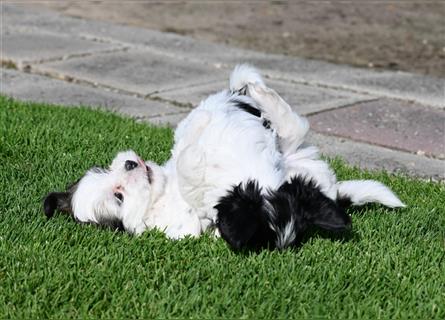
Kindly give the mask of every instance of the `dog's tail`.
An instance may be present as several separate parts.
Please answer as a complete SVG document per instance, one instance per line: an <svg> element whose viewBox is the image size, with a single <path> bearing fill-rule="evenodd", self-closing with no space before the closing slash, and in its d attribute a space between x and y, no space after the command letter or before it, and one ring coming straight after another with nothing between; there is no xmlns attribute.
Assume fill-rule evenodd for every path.
<svg viewBox="0 0 445 320"><path fill-rule="evenodd" d="M217 227L222 237L236 250L243 249L257 250L265 247L282 249L299 243L305 231L311 226L316 226L329 231L343 231L351 228L351 220L342 207L338 206L336 202L323 195L314 183L303 178L295 177L275 191L270 191L263 195L257 183L252 181L236 186L223 197L215 207L218 212L217 221Z"/></svg>
<svg viewBox="0 0 445 320"><path fill-rule="evenodd" d="M253 67L247 64L240 64L235 67L231 74L229 83L229 87L231 91L235 92L240 91L244 92L245 88L249 83L253 83L264 84L263 80L261 76L257 70Z"/></svg>
<svg viewBox="0 0 445 320"><path fill-rule="evenodd" d="M392 208L401 207L405 207L405 204L387 187L381 183L373 180L350 180L337 183L337 191L338 195L337 198L339 203L357 205L362 205L367 203L376 202Z"/></svg>

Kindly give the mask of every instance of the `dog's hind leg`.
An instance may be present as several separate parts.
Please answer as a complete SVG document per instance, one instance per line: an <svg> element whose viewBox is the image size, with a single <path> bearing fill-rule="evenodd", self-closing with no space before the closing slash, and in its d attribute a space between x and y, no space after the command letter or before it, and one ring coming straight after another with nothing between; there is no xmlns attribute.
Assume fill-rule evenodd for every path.
<svg viewBox="0 0 445 320"><path fill-rule="evenodd" d="M290 181L290 179L296 176L311 180L319 186L321 190L328 198L335 199L336 195L336 190L335 185L336 181L334 172L325 161L319 159L318 150L316 147L301 147L304 141L309 128L309 124L306 118L300 116L295 112L291 108L279 95L276 91L261 84L248 84L248 93L255 101L260 109L264 118L270 121L271 127L276 130L278 137L280 150L283 154L284 163L286 172L285 181Z"/></svg>
<svg viewBox="0 0 445 320"><path fill-rule="evenodd" d="M280 149L284 155L294 153L297 149L304 141L309 128L309 123L306 118L300 116L292 110L288 103L286 103L276 91L261 84L249 84L247 87L247 94L252 97L258 105L262 113L262 117L270 121L272 128L276 130L279 138Z"/></svg>

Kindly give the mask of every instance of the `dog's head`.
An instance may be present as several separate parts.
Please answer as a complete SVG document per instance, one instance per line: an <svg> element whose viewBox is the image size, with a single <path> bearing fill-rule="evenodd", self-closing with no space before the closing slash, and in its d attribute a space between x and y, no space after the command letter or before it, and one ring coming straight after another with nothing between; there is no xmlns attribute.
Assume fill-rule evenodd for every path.
<svg viewBox="0 0 445 320"><path fill-rule="evenodd" d="M52 217L56 210L71 214L79 223L91 223L127 231L131 233L140 233L145 230L146 224L151 206L163 191L165 178L161 168L152 162L144 162L134 151L125 151L117 155L108 169L93 167L84 176L64 192L53 192L48 194L44 201L44 210L47 217Z"/></svg>

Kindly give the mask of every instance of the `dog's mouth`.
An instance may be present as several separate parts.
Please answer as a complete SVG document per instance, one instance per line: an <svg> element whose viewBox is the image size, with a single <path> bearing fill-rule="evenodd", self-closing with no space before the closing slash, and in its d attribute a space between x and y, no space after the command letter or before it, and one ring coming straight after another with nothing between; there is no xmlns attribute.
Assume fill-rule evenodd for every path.
<svg viewBox="0 0 445 320"><path fill-rule="evenodd" d="M144 160L138 157L137 162L141 168L143 168L147 177L149 184L151 184L153 180L153 172L152 168L145 163Z"/></svg>
<svg viewBox="0 0 445 320"><path fill-rule="evenodd" d="M149 166L145 164L146 172L147 177L149 184L152 184L153 178L153 170Z"/></svg>

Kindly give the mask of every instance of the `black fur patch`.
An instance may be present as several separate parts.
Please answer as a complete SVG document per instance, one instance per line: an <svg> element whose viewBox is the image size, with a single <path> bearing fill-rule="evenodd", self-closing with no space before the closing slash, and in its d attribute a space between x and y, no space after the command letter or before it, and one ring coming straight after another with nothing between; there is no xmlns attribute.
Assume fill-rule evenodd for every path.
<svg viewBox="0 0 445 320"><path fill-rule="evenodd" d="M247 95L247 85L244 86L240 89L236 91L232 91L233 94L236 94L234 93L241 95Z"/></svg>
<svg viewBox="0 0 445 320"><path fill-rule="evenodd" d="M114 231L125 231L125 229L123 223L119 218L115 217L101 217L98 222L97 224L101 227L102 227L113 230Z"/></svg>
<svg viewBox="0 0 445 320"><path fill-rule="evenodd" d="M268 224L268 216L264 211L264 198L262 197L260 189L255 181L249 181L245 184L236 186L224 197L219 201L215 208L218 212L216 225L220 232L222 237L229 243L231 247L237 250L247 247L251 249L258 249L267 246L274 235Z"/></svg>
<svg viewBox="0 0 445 320"><path fill-rule="evenodd" d="M72 197L76 190L80 179L68 187L66 192L52 192L47 195L44 200L43 207L45 215L49 218L53 217L56 210L66 213L70 215L73 215L71 203Z"/></svg>
<svg viewBox="0 0 445 320"><path fill-rule="evenodd" d="M262 195L257 182L249 181L244 185L240 184L229 191L225 197L221 198L215 208L218 212L217 225L222 237L228 242L231 247L237 250L242 249L278 248L282 249L291 246L297 245L301 240L306 230L311 226L316 226L329 231L341 231L348 230L351 226L350 217L332 200L323 195L313 182L308 182L301 178L295 177L289 182L284 183L278 190L269 192L267 196Z"/></svg>
<svg viewBox="0 0 445 320"><path fill-rule="evenodd" d="M240 109L257 117L261 117L261 111L258 109L242 101L236 100L232 101L235 103L236 107Z"/></svg>
<svg viewBox="0 0 445 320"><path fill-rule="evenodd" d="M54 214L56 210L59 210L65 212L70 212L71 204L71 198L69 193L65 192L51 192L45 197L43 207L45 215L49 218L53 217Z"/></svg>
<svg viewBox="0 0 445 320"><path fill-rule="evenodd" d="M343 231L349 229L351 225L351 219L339 205L334 201L326 197L318 188L313 181L306 181L306 179L299 177L295 177L290 180L292 181L284 183L276 192L271 193L270 199L271 205L277 205L284 197L288 206L287 210L285 206L281 206L281 211L291 211L294 219L301 220L300 232L304 232L309 225L314 225L326 230L333 231Z"/></svg>
<svg viewBox="0 0 445 320"><path fill-rule="evenodd" d="M351 206L352 204L352 202L350 198L343 197L345 198L339 197L337 195L337 203L340 207L345 208L347 208Z"/></svg>
<svg viewBox="0 0 445 320"><path fill-rule="evenodd" d="M234 103L235 106L240 109L259 118L261 117L261 111L245 102L234 99L230 102ZM265 129L270 129L271 127L271 123L269 120L265 119L264 119L263 123L263 127L267 128Z"/></svg>

